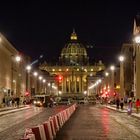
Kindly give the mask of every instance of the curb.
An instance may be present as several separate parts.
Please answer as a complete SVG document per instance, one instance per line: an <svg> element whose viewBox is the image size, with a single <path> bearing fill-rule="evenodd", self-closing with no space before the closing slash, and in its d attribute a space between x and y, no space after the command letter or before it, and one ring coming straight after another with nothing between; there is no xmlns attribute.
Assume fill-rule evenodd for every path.
<svg viewBox="0 0 140 140"><path fill-rule="evenodd" d="M112 110L122 113L128 113L127 112L126 108L125 110L124 108L124 112L120 111L122 110L117 110L116 108L108 106L103 106L105 107ZM131 116L135 118L140 119L140 116L138 116L134 114L133 115L133 111L132 114L129 116ZM140 113L139 112L139 114L140 114Z"/></svg>
<svg viewBox="0 0 140 140"><path fill-rule="evenodd" d="M112 110L122 113L127 113L127 110L125 109L123 110L117 109L113 107L107 106L103 106L105 107Z"/></svg>
<svg viewBox="0 0 140 140"><path fill-rule="evenodd" d="M0 116L1 116L12 113L19 111L23 111L21 110L32 108L29 106L24 106L26 107L22 107L10 109L6 110L0 111Z"/></svg>

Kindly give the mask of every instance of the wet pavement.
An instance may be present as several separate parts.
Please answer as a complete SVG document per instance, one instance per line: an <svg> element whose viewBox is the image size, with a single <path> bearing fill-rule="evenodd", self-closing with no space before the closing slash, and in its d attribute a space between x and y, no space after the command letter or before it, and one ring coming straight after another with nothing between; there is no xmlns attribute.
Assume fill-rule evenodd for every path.
<svg viewBox="0 0 140 140"><path fill-rule="evenodd" d="M23 110L27 109L26 110L31 108L31 106L29 105L22 105L18 107L8 107L0 108L0 116L8 114L19 111Z"/></svg>
<svg viewBox="0 0 140 140"><path fill-rule="evenodd" d="M18 140L23 137L24 133L26 128L29 128L35 126L39 124L41 124L45 121L51 116L57 113L67 107L65 106L56 106L58 107L49 108L31 107L29 108L31 109L26 109L18 111L8 114L0 116L0 140Z"/></svg>
<svg viewBox="0 0 140 140"><path fill-rule="evenodd" d="M122 110L116 110L115 106L105 106L98 104L96 105L80 105L76 111L72 116L69 121L67 121L65 125L60 130L57 134L57 136L55 140L139 140L140 138L140 119L133 117L134 114L135 116L135 110L133 111L132 116L128 115L126 109ZM1 116L0 117L0 140L17 140L23 136L25 129L36 125L41 124L48 119L48 117L52 115L57 113L67 107L63 106L60 106L62 107L57 106L59 107L50 108L46 108L30 107L22 109L24 108L22 107L13 109L13 112L8 113ZM2 111L0 111L0 113L5 112L12 111L12 109L8 110ZM136 114L139 118L140 114Z"/></svg>
<svg viewBox="0 0 140 140"><path fill-rule="evenodd" d="M140 120L135 118L131 116L128 116L125 112L123 113L116 111L111 110L101 105L92 106L86 105L82 105L78 107L77 111L73 114L71 118L63 127L58 133L56 139L57 140L139 140L140 138Z"/></svg>

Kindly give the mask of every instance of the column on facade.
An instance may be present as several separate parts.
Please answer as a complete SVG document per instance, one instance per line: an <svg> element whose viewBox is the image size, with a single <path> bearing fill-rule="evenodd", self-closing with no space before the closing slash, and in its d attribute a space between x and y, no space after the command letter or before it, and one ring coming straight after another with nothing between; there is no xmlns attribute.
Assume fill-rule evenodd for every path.
<svg viewBox="0 0 140 140"><path fill-rule="evenodd" d="M81 84L81 88L80 92L82 93L83 89L83 76L81 74L81 79L80 80Z"/></svg>
<svg viewBox="0 0 140 140"><path fill-rule="evenodd" d="M124 90L124 63L122 62L120 62L120 93L121 97L123 97L125 96L124 93L125 95Z"/></svg>
<svg viewBox="0 0 140 140"><path fill-rule="evenodd" d="M139 43L136 47L136 98L140 98L140 46Z"/></svg>
<svg viewBox="0 0 140 140"><path fill-rule="evenodd" d="M63 93L66 93L66 89L67 81L67 77L64 77L63 80L64 88L63 89Z"/></svg>
<svg viewBox="0 0 140 140"><path fill-rule="evenodd" d="M76 79L76 92L79 93L79 90L77 92L77 88L78 90L79 88L79 78L77 75Z"/></svg>
<svg viewBox="0 0 140 140"><path fill-rule="evenodd" d="M36 90L38 94L39 92L39 80L38 79L36 80L37 84L37 90Z"/></svg>
<svg viewBox="0 0 140 140"><path fill-rule="evenodd" d="M42 81L40 80L38 80L38 83L39 91L38 91L40 95L42 92Z"/></svg>
<svg viewBox="0 0 140 140"><path fill-rule="evenodd" d="M68 76L66 81L67 83L67 87L66 88L68 88L68 93L70 93L70 76ZM67 93L67 89L66 90Z"/></svg>
<svg viewBox="0 0 140 140"><path fill-rule="evenodd" d="M69 75L68 79L68 83L69 93L71 93L71 86L70 88L71 84L70 86L71 82L70 84L71 80Z"/></svg>
<svg viewBox="0 0 140 140"><path fill-rule="evenodd" d="M81 91L81 79L79 74L79 94Z"/></svg>
<svg viewBox="0 0 140 140"><path fill-rule="evenodd" d="M65 81L64 83L65 79L64 77L61 84L62 84L62 91L64 94L65 88L64 90L65 85L64 87Z"/></svg>
<svg viewBox="0 0 140 140"><path fill-rule="evenodd" d="M112 96L114 92L114 71L112 71L111 74L111 86Z"/></svg>
<svg viewBox="0 0 140 140"><path fill-rule="evenodd" d="M72 75L70 77L70 92L74 92L74 85L73 80L74 82L73 73L73 69L72 71Z"/></svg>
<svg viewBox="0 0 140 140"><path fill-rule="evenodd" d="M35 93L37 93L37 78L35 76L34 80L35 78L34 82L35 80Z"/></svg>
<svg viewBox="0 0 140 140"><path fill-rule="evenodd" d="M76 89L76 83L77 79L75 74L74 76L74 92L76 93L77 92Z"/></svg>

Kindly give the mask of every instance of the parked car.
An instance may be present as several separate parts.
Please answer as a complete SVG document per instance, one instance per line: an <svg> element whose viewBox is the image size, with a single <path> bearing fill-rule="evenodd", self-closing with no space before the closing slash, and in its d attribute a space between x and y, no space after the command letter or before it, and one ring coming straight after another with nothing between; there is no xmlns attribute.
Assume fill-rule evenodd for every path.
<svg viewBox="0 0 140 140"><path fill-rule="evenodd" d="M110 99L109 101L108 99L108 104L115 104L115 99Z"/></svg>
<svg viewBox="0 0 140 140"><path fill-rule="evenodd" d="M89 98L88 101L89 104L96 104L96 99L92 98Z"/></svg>
<svg viewBox="0 0 140 140"><path fill-rule="evenodd" d="M71 104L71 102L69 98L61 98L59 102L58 100L58 105L67 105Z"/></svg>
<svg viewBox="0 0 140 140"><path fill-rule="evenodd" d="M83 97L79 97L76 99L78 104L85 104L85 98Z"/></svg>
<svg viewBox="0 0 140 140"><path fill-rule="evenodd" d="M51 101L50 99L51 99L49 95L35 95L33 100L33 104L36 106L41 107L48 107L50 105Z"/></svg>

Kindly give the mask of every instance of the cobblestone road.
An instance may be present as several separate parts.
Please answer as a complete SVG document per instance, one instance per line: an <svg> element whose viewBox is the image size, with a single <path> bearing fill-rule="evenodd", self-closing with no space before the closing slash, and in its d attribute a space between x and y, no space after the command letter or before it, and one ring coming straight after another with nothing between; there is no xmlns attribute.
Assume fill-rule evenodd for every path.
<svg viewBox="0 0 140 140"><path fill-rule="evenodd" d="M137 119L127 115L126 113L121 113L105 108L101 106L87 106L83 105L85 106L80 106L79 108L71 118L64 126L63 129L61 129L57 135L56 140L140 140L140 120Z"/></svg>

